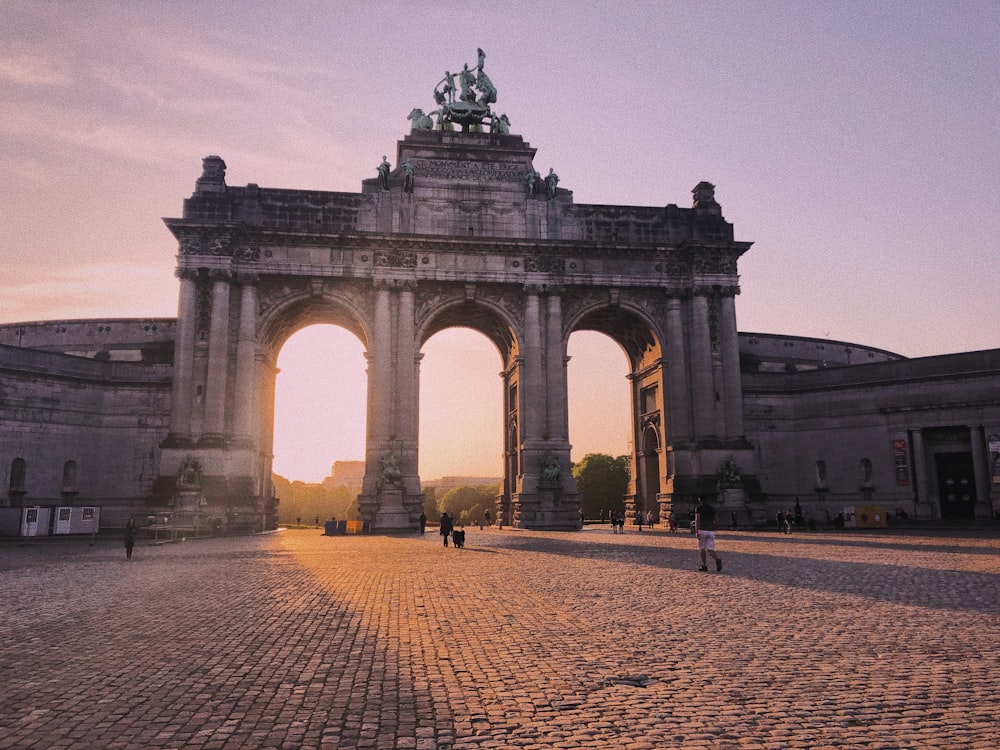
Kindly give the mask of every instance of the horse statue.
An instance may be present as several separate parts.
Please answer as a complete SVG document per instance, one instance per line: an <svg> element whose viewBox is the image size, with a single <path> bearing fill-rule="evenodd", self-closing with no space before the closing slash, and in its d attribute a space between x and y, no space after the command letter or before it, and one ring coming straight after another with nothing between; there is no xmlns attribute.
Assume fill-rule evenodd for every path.
<svg viewBox="0 0 1000 750"><path fill-rule="evenodd" d="M414 108L408 116L407 119L412 121L412 130L429 130L433 128L434 123L430 115L425 114L421 108Z"/></svg>

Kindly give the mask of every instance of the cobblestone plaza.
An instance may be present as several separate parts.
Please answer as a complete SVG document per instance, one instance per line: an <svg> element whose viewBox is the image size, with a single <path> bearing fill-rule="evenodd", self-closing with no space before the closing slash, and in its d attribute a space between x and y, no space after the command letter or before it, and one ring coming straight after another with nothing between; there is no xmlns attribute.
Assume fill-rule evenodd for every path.
<svg viewBox="0 0 1000 750"><path fill-rule="evenodd" d="M139 547L129 563L118 540L0 544L0 748L393 748L421 750L436 748L996 748L1000 732L1000 538L995 534L902 533L832 534L719 533L724 573L698 573L694 537L660 531L613 535L603 528L567 533L472 529L465 550L443 547L439 535L325 537L314 529Z"/></svg>

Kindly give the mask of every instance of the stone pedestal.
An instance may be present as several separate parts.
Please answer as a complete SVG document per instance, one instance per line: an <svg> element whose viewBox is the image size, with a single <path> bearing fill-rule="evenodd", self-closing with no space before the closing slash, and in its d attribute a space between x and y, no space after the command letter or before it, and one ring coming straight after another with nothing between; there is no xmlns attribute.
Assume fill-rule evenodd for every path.
<svg viewBox="0 0 1000 750"><path fill-rule="evenodd" d="M741 488L723 488L719 494L720 502L719 511L731 512L733 511L740 512L745 510L746 502L746 492Z"/></svg>
<svg viewBox="0 0 1000 750"><path fill-rule="evenodd" d="M174 509L178 511L198 511L205 502L204 497L200 489L179 489L175 494L173 500Z"/></svg>
<svg viewBox="0 0 1000 750"><path fill-rule="evenodd" d="M413 531L414 527L409 514L403 505L404 493L403 488L392 486L380 488L377 492L377 508L374 514L372 527L374 531Z"/></svg>

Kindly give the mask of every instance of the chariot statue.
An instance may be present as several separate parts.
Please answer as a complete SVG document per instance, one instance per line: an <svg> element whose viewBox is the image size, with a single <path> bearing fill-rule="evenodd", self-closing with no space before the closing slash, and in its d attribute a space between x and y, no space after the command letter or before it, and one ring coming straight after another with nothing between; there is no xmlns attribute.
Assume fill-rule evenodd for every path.
<svg viewBox="0 0 1000 750"><path fill-rule="evenodd" d="M466 62L457 74L447 70L442 78L435 87L433 94L437 109L438 120L436 128L449 131L457 123L466 131L480 129L485 121L489 120L491 133L509 133L509 120L506 115L494 116L489 106L497 101L497 90L484 70L485 52L479 48L476 67L470 68ZM413 130L430 129L430 116L424 114L421 109L413 109L408 117L413 123Z"/></svg>

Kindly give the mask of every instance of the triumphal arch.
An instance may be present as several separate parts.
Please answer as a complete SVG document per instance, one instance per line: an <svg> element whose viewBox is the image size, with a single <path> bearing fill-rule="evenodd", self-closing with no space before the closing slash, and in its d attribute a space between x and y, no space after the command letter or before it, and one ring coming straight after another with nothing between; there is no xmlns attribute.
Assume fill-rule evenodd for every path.
<svg viewBox="0 0 1000 750"><path fill-rule="evenodd" d="M737 242L708 181L695 185L691 207L576 204L552 166L544 173L536 168L536 150L510 128L480 50L477 63L446 74L433 90L433 110L412 109L410 131L397 145L394 164L384 156L358 194L226 185L224 159L209 155L181 217L164 220L179 243L177 267L180 289L169 434L162 447L159 487L203 505L264 511L270 495L273 407L277 353L288 336L309 323L334 323L354 333L367 349L368 389L365 474L358 508L376 531L416 529L423 499L417 467L420 350L429 337L448 327L468 327L484 333L502 354L504 480L497 501L497 516L520 528L576 529L581 525L578 494L572 475L567 410L567 341L575 330L599 331L616 340L628 357L631 384L632 470L626 503L630 511L662 513L702 492L717 494L725 465L750 470L754 458L744 435L735 300L738 289L737 261L751 243Z"/></svg>

